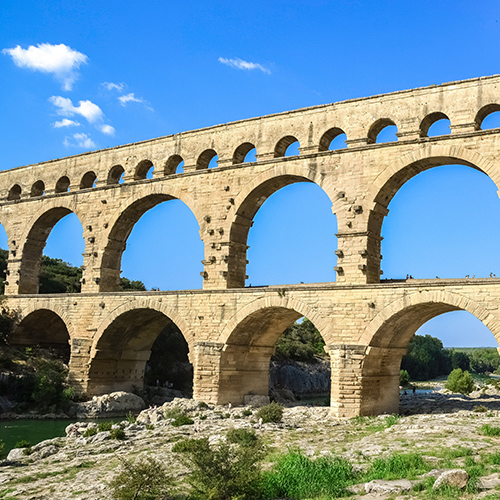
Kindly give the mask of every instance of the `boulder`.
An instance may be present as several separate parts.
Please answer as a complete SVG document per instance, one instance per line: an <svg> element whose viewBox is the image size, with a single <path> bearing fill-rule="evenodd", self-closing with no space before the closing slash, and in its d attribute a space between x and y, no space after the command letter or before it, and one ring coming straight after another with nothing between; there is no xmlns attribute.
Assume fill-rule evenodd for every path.
<svg viewBox="0 0 500 500"><path fill-rule="evenodd" d="M500 486L500 481L499 474L495 473L488 476L486 476L479 478L478 483L477 485L478 489L484 490L495 489Z"/></svg>
<svg viewBox="0 0 500 500"><path fill-rule="evenodd" d="M26 448L13 448L9 453L7 457L7 461L13 461L13 462L25 459L27 457L26 456L25 452Z"/></svg>
<svg viewBox="0 0 500 500"><path fill-rule="evenodd" d="M433 486L433 489L437 489L444 485L448 485L454 487L462 489L466 486L469 479L469 474L465 470L461 469L453 469L444 472L438 477Z"/></svg>
<svg viewBox="0 0 500 500"><path fill-rule="evenodd" d="M94 396L93 400L77 404L76 415L79 418L113 417L126 415L129 411L134 412L141 411L146 406L142 398L134 394L121 391L99 396Z"/></svg>
<svg viewBox="0 0 500 500"><path fill-rule="evenodd" d="M375 493L388 494L404 492L410 491L412 487L412 483L406 479L402 479L400 480L394 480L390 481L380 480L373 480L365 484L364 487L366 493Z"/></svg>

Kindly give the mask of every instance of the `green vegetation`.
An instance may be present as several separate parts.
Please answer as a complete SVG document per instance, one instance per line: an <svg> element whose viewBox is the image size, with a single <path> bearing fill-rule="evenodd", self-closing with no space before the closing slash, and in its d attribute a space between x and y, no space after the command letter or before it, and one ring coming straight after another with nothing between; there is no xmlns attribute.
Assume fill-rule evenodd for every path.
<svg viewBox="0 0 500 500"><path fill-rule="evenodd" d="M186 425L191 425L195 422L183 411L180 408L174 407L164 413L164 417L167 419L172 419L171 425L175 427Z"/></svg>
<svg viewBox="0 0 500 500"><path fill-rule="evenodd" d="M448 352L443 349L443 345L440 340L429 335L421 336L416 334L411 340L409 344L407 354L402 358L401 369L408 372L412 380L427 380L435 378L441 375L447 375L451 370L451 360Z"/></svg>
<svg viewBox="0 0 500 500"><path fill-rule="evenodd" d="M322 496L329 498L342 496L347 493L346 488L355 481L351 463L343 459L331 456L321 457L314 459L304 456L301 451L293 450L281 456L271 470L263 475L263 487L264 497L270 499L281 498L307 499Z"/></svg>
<svg viewBox="0 0 500 500"><path fill-rule="evenodd" d="M408 385L410 381L410 376L407 370L400 370L400 385L404 387Z"/></svg>
<svg viewBox="0 0 500 500"><path fill-rule="evenodd" d="M491 426L487 424L486 424L482 426L480 430L483 434L487 436L494 437L500 436L500 427Z"/></svg>
<svg viewBox="0 0 500 500"><path fill-rule="evenodd" d="M121 459L121 470L109 484L112 491L112 498L115 500L154 500L171 498L169 493L172 482L171 478L167 473L163 464L151 457L133 460Z"/></svg>
<svg viewBox="0 0 500 500"><path fill-rule="evenodd" d="M319 357L325 357L324 347L325 343L322 337L311 321L306 318L300 323L295 323L287 328L280 338L276 347L276 352L273 359L277 361L289 360L313 362Z"/></svg>
<svg viewBox="0 0 500 500"><path fill-rule="evenodd" d="M258 419L262 418L262 423L278 423L282 421L283 413L283 407L275 402L270 403L270 404L263 406L258 410L256 414L256 418Z"/></svg>
<svg viewBox="0 0 500 500"><path fill-rule="evenodd" d="M254 430L249 430L242 428L237 429L232 429L227 432L227 439L230 443L237 444L243 446L256 446L258 442L258 438Z"/></svg>
<svg viewBox="0 0 500 500"><path fill-rule="evenodd" d="M473 391L474 387L474 381L472 377L468 371L464 371L459 368L455 368L450 374L445 385L446 389L454 392L458 392L464 394L468 394Z"/></svg>
<svg viewBox="0 0 500 500"><path fill-rule="evenodd" d="M426 464L421 456L415 453L409 454L395 454L385 458L377 458L373 461L372 465L367 474L367 480L379 479L390 480L406 478L412 479L429 471L432 468Z"/></svg>
<svg viewBox="0 0 500 500"><path fill-rule="evenodd" d="M227 440L211 446L207 438L199 439L192 439L177 443L173 450L178 452L181 460L191 471L186 481L192 486L191 498L207 500L254 500L261 497L261 469L260 464L264 456L264 448L258 439L251 442L247 437L240 441L241 436L235 440L239 443L232 443Z"/></svg>

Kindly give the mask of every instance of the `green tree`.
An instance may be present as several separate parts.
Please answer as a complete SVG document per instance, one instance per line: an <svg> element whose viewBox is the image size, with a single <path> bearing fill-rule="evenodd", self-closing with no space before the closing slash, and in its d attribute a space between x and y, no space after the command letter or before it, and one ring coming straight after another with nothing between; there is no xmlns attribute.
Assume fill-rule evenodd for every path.
<svg viewBox="0 0 500 500"><path fill-rule="evenodd" d="M452 351L451 357L452 367L454 369L459 368L463 370L469 370L470 368L470 361L469 357L466 353L459 351Z"/></svg>
<svg viewBox="0 0 500 500"><path fill-rule="evenodd" d="M429 335L421 336L416 334L409 343L407 354L402 358L401 369L407 370L412 380L425 380L432 379L438 376L448 374L451 370L451 361L449 352L443 349L443 345L440 340Z"/></svg>
<svg viewBox="0 0 500 500"><path fill-rule="evenodd" d="M325 356L324 347L325 343L321 335L312 322L306 318L300 323L297 322L287 328L280 338L276 347L276 352L274 356L275 360L280 361L292 359L298 361L314 361L317 356Z"/></svg>
<svg viewBox="0 0 500 500"><path fill-rule="evenodd" d="M474 381L472 377L468 371L462 371L459 367L450 373L448 377L447 381L445 385L446 389L454 392L458 392L464 394L468 394L473 391L474 387Z"/></svg>

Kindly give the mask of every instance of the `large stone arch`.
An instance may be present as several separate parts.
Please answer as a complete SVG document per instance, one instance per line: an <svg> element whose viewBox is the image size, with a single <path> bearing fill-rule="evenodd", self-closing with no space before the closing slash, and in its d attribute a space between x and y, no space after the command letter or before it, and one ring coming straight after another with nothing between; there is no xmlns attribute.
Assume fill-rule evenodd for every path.
<svg viewBox="0 0 500 500"><path fill-rule="evenodd" d="M70 214L73 213L77 216L84 232L86 218L77 205L76 198L61 199L57 198L48 202L44 200L43 204L40 208L31 218L20 238L17 247L21 249L21 254L16 257L20 258L19 273L19 278L9 275L9 279L18 280L18 294L34 293L38 293L38 284L41 260L43 251L48 237L53 228L61 219ZM18 249L13 249L16 254Z"/></svg>
<svg viewBox="0 0 500 500"><path fill-rule="evenodd" d="M388 205L395 195L404 184L419 173L438 166L458 164L473 168L488 175L499 189L500 185L500 168L491 161L478 153L463 147L434 144L428 144L421 148L405 155L394 161L380 172L376 179L370 185L364 198L367 210L366 226L368 238L367 263L367 274L376 278L371 281L377 281L380 274L381 233L383 221L388 212Z"/></svg>
<svg viewBox="0 0 500 500"><path fill-rule="evenodd" d="M136 194L131 196L121 204L115 211L108 223L109 231L102 235L101 245L103 249L99 265L100 269L99 292L117 291L119 286L121 259L126 246L126 242L134 226L146 212L162 202L177 199L183 202L191 211L195 217L200 228L202 227L202 218L200 210L196 202L192 197L181 190L155 183L148 185L146 190L141 192L140 197Z"/></svg>
<svg viewBox="0 0 500 500"><path fill-rule="evenodd" d="M73 325L66 310L59 305L48 300L46 301L28 302L25 308L23 306L22 313L18 311L14 327L9 337L9 342L12 345L27 346L39 346L53 348L57 350L65 362L70 362L71 343L75 334Z"/></svg>
<svg viewBox="0 0 500 500"><path fill-rule="evenodd" d="M192 352L193 336L185 321L178 313L162 303L146 298L142 298L127 303L113 310L101 323L98 327L90 349L90 359L87 384L87 393L92 394L101 394L107 392L119 390L125 390L129 391L136 387L142 387L145 367L151 353L151 347L161 331L165 326L172 322L179 328L190 348L190 357Z"/></svg>
<svg viewBox="0 0 500 500"><path fill-rule="evenodd" d="M269 366L271 357L275 350L276 343L286 328L302 316L307 316L315 325L325 339L326 324L314 309L281 291L276 297L268 297L256 300L239 311L229 320L221 335L220 341L223 345L220 358L218 390L218 400L220 404L230 403L240 404L244 402L246 395L257 395L268 396L269 384Z"/></svg>
<svg viewBox="0 0 500 500"><path fill-rule="evenodd" d="M325 176L313 168L306 166L301 166L291 162L284 162L274 166L257 176L245 185L234 200L234 208L227 217L230 217L228 269L228 288L245 287L247 243L249 230L253 223L253 218L262 205L269 197L280 189L288 185L299 182L311 182L316 184L324 190L332 203L332 213L336 213L338 194L331 180L325 181Z"/></svg>
<svg viewBox="0 0 500 500"><path fill-rule="evenodd" d="M410 339L421 326L434 317L447 312L461 310L468 311L485 324L492 332L498 342L500 342L500 320L491 312L479 303L465 296L444 290L428 290L408 295L393 302L380 311L370 323L360 338L360 343L366 346L361 368L360 415L399 412L399 376L402 357L406 352Z"/></svg>

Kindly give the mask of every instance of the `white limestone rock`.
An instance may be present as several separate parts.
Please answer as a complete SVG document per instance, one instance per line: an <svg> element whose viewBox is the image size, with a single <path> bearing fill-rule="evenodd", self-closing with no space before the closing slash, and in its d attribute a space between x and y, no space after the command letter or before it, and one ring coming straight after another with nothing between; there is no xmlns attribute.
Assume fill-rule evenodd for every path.
<svg viewBox="0 0 500 500"><path fill-rule="evenodd" d="M127 414L129 411L134 412L143 410L146 406L143 399L134 394L121 391L99 396L94 396L92 400L77 404L76 413L77 418L86 418L122 416Z"/></svg>
<svg viewBox="0 0 500 500"><path fill-rule="evenodd" d="M469 475L465 470L461 469L453 469L444 472L438 477L433 486L433 489L437 489L444 485L448 485L454 487L462 489L466 486L469 479Z"/></svg>

